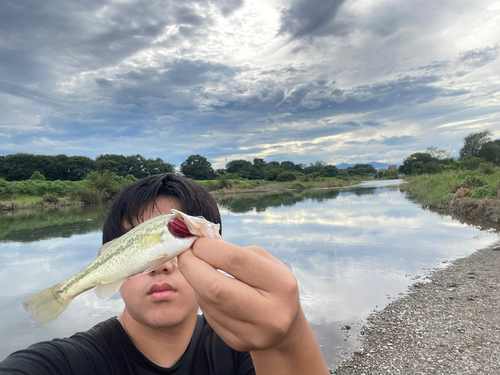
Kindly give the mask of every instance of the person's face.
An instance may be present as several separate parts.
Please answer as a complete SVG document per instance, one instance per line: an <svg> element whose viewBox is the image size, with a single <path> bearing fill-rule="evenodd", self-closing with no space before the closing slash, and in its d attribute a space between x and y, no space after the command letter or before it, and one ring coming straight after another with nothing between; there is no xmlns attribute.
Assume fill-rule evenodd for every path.
<svg viewBox="0 0 500 375"><path fill-rule="evenodd" d="M198 307L194 291L183 276L176 265L170 260L150 273L135 275L126 279L120 288L120 292L125 303L125 309L123 314L126 314L139 323L149 327L159 329L177 326L191 317L197 315ZM166 196L159 196L156 200L156 206L152 212L151 205L147 207L140 221L141 222L160 215L169 213L172 208L182 211L182 204L178 198Z"/></svg>

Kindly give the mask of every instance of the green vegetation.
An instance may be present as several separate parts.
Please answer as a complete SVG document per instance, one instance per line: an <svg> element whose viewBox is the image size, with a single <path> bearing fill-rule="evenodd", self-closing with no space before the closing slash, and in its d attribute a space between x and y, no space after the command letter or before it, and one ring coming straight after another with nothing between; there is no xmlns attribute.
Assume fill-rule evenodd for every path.
<svg viewBox="0 0 500 375"><path fill-rule="evenodd" d="M422 202L426 206L441 208L446 208L453 199L458 199L466 197L475 198L497 198L500 181L500 168L485 164L474 170L465 170L449 171L433 175L428 174L416 176L411 178L406 188ZM488 168L488 174L484 174L484 168Z"/></svg>
<svg viewBox="0 0 500 375"><path fill-rule="evenodd" d="M473 133L464 138L464 146L460 151L460 159L456 160L448 156L439 158L428 153L418 153L410 155L399 169L409 173L407 177L408 183L401 186L402 189L406 189L425 206L430 208L447 209L453 214L465 215L483 220L485 219L496 223L500 222L500 160L492 150L500 149L500 140L491 141L489 131Z"/></svg>
<svg viewBox="0 0 500 375"><path fill-rule="evenodd" d="M131 175L123 177L117 175L113 172L105 171L101 172L95 171L91 171L83 181L47 181L30 179L23 181L14 181L10 182L0 178L0 196L3 201L8 201L12 202L19 207L30 207L46 205L65 205L77 202L86 204L101 203L109 201L125 186L138 179Z"/></svg>
<svg viewBox="0 0 500 375"><path fill-rule="evenodd" d="M94 160L87 157L61 155L53 156L18 153L0 157L0 201L4 202L1 209L11 209L15 207L27 207L47 205L92 204L110 201L125 186L138 179L153 174L175 171L175 166L160 159L147 159L139 155L126 156L113 154L100 155ZM197 154L189 156L181 165L180 170L185 176L198 181L210 191L281 189L305 189L313 187L334 187L372 178L390 179L398 177L397 173L377 172L374 167L368 164L357 164L344 170L339 170L334 166L321 161L317 161L308 165L296 164L291 161L273 161L267 162L260 158L256 158L251 162L244 160L231 160L224 169L214 170L210 162L203 156Z"/></svg>
<svg viewBox="0 0 500 375"><path fill-rule="evenodd" d="M147 159L140 155L135 155L127 156L111 154L100 155L94 160L87 157L59 155L54 156L42 155L36 155L24 153L17 153L0 157L0 177L8 181L21 181L29 179L54 181L59 180L68 181L79 181L84 179L90 171L109 171L114 173L119 176L124 177L131 175L138 179L151 174L174 171L174 165L164 162L161 158L151 159Z"/></svg>

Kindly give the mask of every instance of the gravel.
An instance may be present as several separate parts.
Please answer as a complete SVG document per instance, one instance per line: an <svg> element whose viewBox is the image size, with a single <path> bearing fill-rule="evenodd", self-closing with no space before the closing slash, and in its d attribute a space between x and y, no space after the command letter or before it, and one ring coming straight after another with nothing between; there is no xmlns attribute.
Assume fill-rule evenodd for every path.
<svg viewBox="0 0 500 375"><path fill-rule="evenodd" d="M360 337L362 348L358 350L331 373L339 375L414 374L444 374L448 375L477 374L500 374L500 244L496 244L453 262L447 268L434 271L429 277L430 282L413 284L407 295L390 303L385 309L369 316L366 326L362 329Z"/></svg>

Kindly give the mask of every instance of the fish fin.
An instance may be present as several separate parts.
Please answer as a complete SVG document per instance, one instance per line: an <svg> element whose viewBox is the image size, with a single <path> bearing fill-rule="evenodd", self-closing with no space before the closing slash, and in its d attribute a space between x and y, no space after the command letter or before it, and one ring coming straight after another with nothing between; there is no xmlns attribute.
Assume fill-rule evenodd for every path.
<svg viewBox="0 0 500 375"><path fill-rule="evenodd" d="M64 311L73 299L74 297L66 299L62 299L59 297L55 297L55 293L59 290L60 284L57 284L52 287L41 292L33 296L24 302L23 306L26 311L30 312L30 316L33 323L37 328L41 328L55 319Z"/></svg>
<svg viewBox="0 0 500 375"><path fill-rule="evenodd" d="M144 236L139 240L138 245L143 248L149 248L159 243L163 242L161 238L161 232L157 232L159 233L155 233L149 234Z"/></svg>
<svg viewBox="0 0 500 375"><path fill-rule="evenodd" d="M124 280L120 280L118 281L106 284L99 284L95 286L94 290L96 294L99 298L107 299L113 295L121 286Z"/></svg>
<svg viewBox="0 0 500 375"><path fill-rule="evenodd" d="M108 250L111 245L112 244L117 240L115 239L106 243L100 248L98 252L98 256L99 256Z"/></svg>

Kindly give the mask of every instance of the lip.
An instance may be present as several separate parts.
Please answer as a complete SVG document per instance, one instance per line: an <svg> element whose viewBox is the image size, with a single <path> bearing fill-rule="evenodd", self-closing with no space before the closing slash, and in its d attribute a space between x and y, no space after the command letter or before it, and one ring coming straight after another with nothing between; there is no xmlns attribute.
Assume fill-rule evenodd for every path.
<svg viewBox="0 0 500 375"><path fill-rule="evenodd" d="M157 283L153 284L148 293L148 296L154 301L165 301L170 299L176 292L176 291L169 283L163 282L159 282L161 283Z"/></svg>

